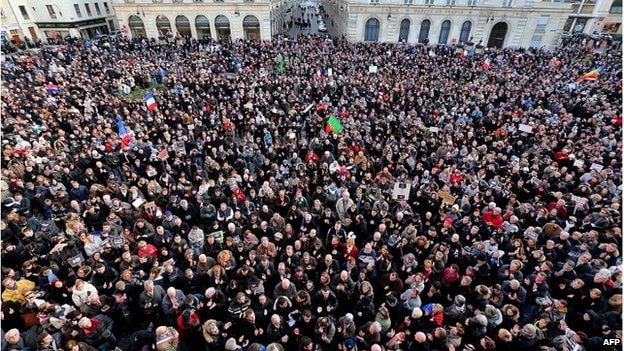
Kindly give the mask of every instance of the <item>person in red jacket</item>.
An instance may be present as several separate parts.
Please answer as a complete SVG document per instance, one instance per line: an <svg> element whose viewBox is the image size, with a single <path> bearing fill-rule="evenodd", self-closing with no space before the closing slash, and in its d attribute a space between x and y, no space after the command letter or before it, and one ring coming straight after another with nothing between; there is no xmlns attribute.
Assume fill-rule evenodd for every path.
<svg viewBox="0 0 624 351"><path fill-rule="evenodd" d="M159 258L158 257L158 250L154 245L150 244L143 240L140 240L138 244L139 249L138 250L138 255L139 257L143 255L150 256L155 259Z"/></svg>
<svg viewBox="0 0 624 351"><path fill-rule="evenodd" d="M485 212L482 216L483 222L487 225L497 230L501 228L503 224L503 218L501 214L501 208L497 207Z"/></svg>

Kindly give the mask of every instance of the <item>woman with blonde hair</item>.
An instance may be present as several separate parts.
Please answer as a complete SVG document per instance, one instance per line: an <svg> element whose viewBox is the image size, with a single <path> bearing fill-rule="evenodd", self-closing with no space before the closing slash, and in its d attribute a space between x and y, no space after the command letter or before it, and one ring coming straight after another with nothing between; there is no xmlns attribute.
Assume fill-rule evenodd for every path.
<svg viewBox="0 0 624 351"><path fill-rule="evenodd" d="M213 319L208 319L202 326L202 335L206 343L205 350L214 351L219 351L224 350L225 341L222 335L217 321Z"/></svg>

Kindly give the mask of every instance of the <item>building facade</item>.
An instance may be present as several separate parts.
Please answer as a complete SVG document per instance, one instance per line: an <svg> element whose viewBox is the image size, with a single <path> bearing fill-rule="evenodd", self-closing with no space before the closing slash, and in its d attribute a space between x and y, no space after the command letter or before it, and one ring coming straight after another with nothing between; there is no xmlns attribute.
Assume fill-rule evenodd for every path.
<svg viewBox="0 0 624 351"><path fill-rule="evenodd" d="M335 0L330 0L329 6L330 12L338 23L338 26L351 41L372 41L441 44L445 45L473 43L489 47L540 47L551 48L557 45L571 9L571 4L561 1L517 0Z"/></svg>
<svg viewBox="0 0 624 351"><path fill-rule="evenodd" d="M270 40L278 25L280 1L258 0L231 1L227 0L208 1L196 0L114 0L113 3L122 32L130 37L139 37L160 38L177 34L202 39L232 40L241 39Z"/></svg>
<svg viewBox="0 0 624 351"><path fill-rule="evenodd" d="M24 40L23 30L15 13L9 4L8 0L0 0L0 37L3 46L7 44L5 41L11 41L15 44L20 45L18 44Z"/></svg>
<svg viewBox="0 0 624 351"><path fill-rule="evenodd" d="M41 40L45 42L48 39L71 36L75 38L82 38L86 39L95 37L100 34L106 34L117 29L115 14L110 0L66 0L62 1L56 0L2 0L3 13L10 9L14 15L19 28L22 32L22 36L34 40Z"/></svg>
<svg viewBox="0 0 624 351"><path fill-rule="evenodd" d="M622 0L576 0L572 1L572 8L564 27L564 31L571 33L581 33L592 34L596 32L614 35L621 35L622 31Z"/></svg>

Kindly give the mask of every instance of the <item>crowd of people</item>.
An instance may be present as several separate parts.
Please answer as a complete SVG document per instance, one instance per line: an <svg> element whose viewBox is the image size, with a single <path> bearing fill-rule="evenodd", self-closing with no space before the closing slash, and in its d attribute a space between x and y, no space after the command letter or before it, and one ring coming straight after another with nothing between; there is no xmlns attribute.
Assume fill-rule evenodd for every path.
<svg viewBox="0 0 624 351"><path fill-rule="evenodd" d="M622 54L608 48L599 53L581 43L548 51L535 49L476 50L473 56L453 47L379 43L356 43L316 36L276 37L272 42L180 40L163 45L150 39L115 39L85 44L75 41L9 57L2 64L2 161L1 176L2 350L263 350L449 350L616 350L614 340L621 338ZM600 67L600 76L576 82L578 77ZM143 102L145 92L151 92L157 106Z"/></svg>

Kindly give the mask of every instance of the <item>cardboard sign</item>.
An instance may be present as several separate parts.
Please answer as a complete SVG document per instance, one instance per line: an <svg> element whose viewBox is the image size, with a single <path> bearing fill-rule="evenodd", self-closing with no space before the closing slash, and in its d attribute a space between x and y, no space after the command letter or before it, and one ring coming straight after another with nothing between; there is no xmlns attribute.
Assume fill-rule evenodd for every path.
<svg viewBox="0 0 624 351"><path fill-rule="evenodd" d="M378 67L375 65L370 65L369 68L369 73L377 73L378 71Z"/></svg>
<svg viewBox="0 0 624 351"><path fill-rule="evenodd" d="M147 210L150 210L156 207L156 205L154 201L149 201L151 202L147 202L144 204L144 208Z"/></svg>
<svg viewBox="0 0 624 351"><path fill-rule="evenodd" d="M408 199L409 197L410 192L411 188L411 183L396 182L394 185L393 191L392 195L393 199L397 200Z"/></svg>
<svg viewBox="0 0 624 351"><path fill-rule="evenodd" d="M438 197L442 200L442 204L447 203L451 205L455 203L456 199L456 197L449 193L441 190L438 190L437 193Z"/></svg>
<svg viewBox="0 0 624 351"><path fill-rule="evenodd" d="M519 124L519 126L518 128L521 132L532 133L533 127L529 125L525 124Z"/></svg>

